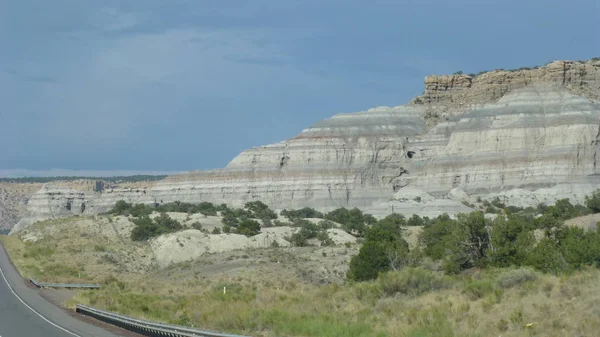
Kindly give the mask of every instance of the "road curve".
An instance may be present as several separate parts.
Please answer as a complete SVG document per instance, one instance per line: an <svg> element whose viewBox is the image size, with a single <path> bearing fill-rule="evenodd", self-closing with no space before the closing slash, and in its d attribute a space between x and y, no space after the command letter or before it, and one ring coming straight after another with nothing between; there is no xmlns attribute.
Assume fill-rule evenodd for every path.
<svg viewBox="0 0 600 337"><path fill-rule="evenodd" d="M28 288L23 280L11 263L1 243L0 244L0 337L118 337L118 336L99 327L80 321L41 297L35 289Z"/></svg>

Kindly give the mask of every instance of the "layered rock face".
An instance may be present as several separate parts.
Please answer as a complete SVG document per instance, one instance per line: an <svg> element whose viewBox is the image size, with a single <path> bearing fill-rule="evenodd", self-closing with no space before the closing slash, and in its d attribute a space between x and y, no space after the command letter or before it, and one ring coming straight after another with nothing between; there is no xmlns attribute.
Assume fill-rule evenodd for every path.
<svg viewBox="0 0 600 337"><path fill-rule="evenodd" d="M429 214L437 209L450 212L466 210L455 197L459 188L471 195L485 198L501 194L509 197L508 191L543 191L558 196L566 194L577 202L600 185L597 179L600 123L600 61L576 62L557 61L537 69L513 71L495 71L474 77L462 75L426 77L426 93L405 106L377 108L362 112L336 115L316 124L289 140L244 151L221 170L202 172L195 171L171 176L146 189L91 192L60 191L60 198L51 187L38 192L30 202L30 212L17 229L34 219L60 215L49 210L60 209L61 214L66 213L66 202L72 199L71 210L85 204L84 213L105 211L121 198L131 202L160 203L172 201L229 203L238 206L248 201L261 200L278 209L309 206L324 210L340 207L357 207L372 211L381 216L391 213L391 206L405 213ZM417 189L427 196L407 200L399 197L409 189Z"/></svg>
<svg viewBox="0 0 600 337"><path fill-rule="evenodd" d="M42 184L38 183L25 183L21 184L11 183L0 183L0 230L11 229L17 221L25 215L28 201L32 195L42 187Z"/></svg>

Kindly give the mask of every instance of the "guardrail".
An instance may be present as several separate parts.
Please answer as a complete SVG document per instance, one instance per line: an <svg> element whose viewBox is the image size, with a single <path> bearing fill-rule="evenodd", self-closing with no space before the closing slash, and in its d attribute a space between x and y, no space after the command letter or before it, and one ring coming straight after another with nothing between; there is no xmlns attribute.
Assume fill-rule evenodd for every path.
<svg viewBox="0 0 600 337"><path fill-rule="evenodd" d="M101 285L97 284L73 284L51 283L40 283L33 279L30 279L30 282L34 284L36 287L41 288L68 288L89 289L97 289L101 287Z"/></svg>
<svg viewBox="0 0 600 337"><path fill-rule="evenodd" d="M193 329L181 326L162 324L144 320L131 318L126 316L101 310L79 304L77 304L76 312L120 327L147 336L189 337L249 337L245 336L220 333Z"/></svg>

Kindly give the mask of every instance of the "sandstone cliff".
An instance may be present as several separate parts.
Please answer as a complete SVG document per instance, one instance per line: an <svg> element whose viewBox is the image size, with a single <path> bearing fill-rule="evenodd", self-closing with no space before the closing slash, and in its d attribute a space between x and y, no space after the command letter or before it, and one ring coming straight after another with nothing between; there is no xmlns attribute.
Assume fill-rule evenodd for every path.
<svg viewBox="0 0 600 337"><path fill-rule="evenodd" d="M38 219L75 213L104 212L120 198L134 202L157 203L179 200L189 202L208 201L238 205L251 200L261 200L276 208L311 206L322 210L355 206L374 211L379 215L389 213L394 205L407 214L444 210L451 213L465 210L459 191L485 198L503 194L509 204L544 201L564 195L577 202L600 185L598 156L600 135L600 60L583 62L557 61L535 69L512 71L494 71L476 76L456 75L426 77L426 92L405 106L376 108L361 112L335 115L304 130L295 137L279 143L246 150L231 161L225 169L205 172L196 171L171 176L151 187L139 189L117 189L94 192L46 186L31 198L27 214L15 231ZM408 188L417 189L429 197L408 200L402 196Z"/></svg>

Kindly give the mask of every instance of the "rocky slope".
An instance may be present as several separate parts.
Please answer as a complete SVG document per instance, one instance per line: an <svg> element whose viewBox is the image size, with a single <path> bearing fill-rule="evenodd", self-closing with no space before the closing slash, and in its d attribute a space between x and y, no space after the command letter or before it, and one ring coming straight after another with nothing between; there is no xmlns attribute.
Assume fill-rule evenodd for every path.
<svg viewBox="0 0 600 337"><path fill-rule="evenodd" d="M345 206L367 209L380 216L391 212L391 207L406 213L452 213L469 210L460 203L476 196L487 198L499 195L509 204L548 202L567 196L577 202L600 185L597 159L600 130L600 60L582 62L557 61L535 69L489 72L474 77L466 75L431 76L425 79L425 93L404 106L376 108L361 112L335 115L304 130L295 137L279 143L246 150L231 161L225 169L205 172L191 172L171 176L145 189L118 189L94 192L48 186L36 193L29 202L28 213L16 230L38 219L76 213L104 212L120 198L135 202L158 203L178 200L191 202L208 201L238 205L250 200L261 200L276 208L310 206L324 210ZM423 197L405 198L407 188L423 193Z"/></svg>

